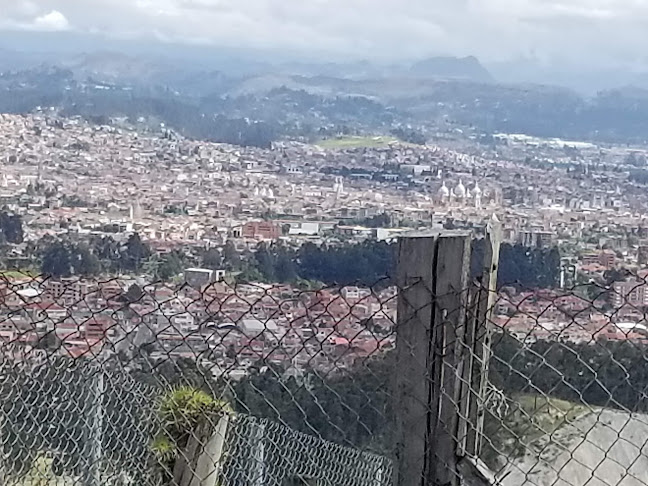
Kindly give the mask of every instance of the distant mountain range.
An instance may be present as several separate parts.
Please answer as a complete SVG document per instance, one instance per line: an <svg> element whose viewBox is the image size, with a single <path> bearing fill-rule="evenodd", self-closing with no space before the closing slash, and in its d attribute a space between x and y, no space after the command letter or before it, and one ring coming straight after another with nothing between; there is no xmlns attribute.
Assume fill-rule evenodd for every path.
<svg viewBox="0 0 648 486"><path fill-rule="evenodd" d="M284 61L274 56L262 56L251 51L235 52L216 49L211 50L201 47L195 48L174 46L165 51L147 50L145 46L129 46L112 41L103 46L93 39L86 43L76 43L77 49L69 36L58 42L48 42L53 39L52 34L33 34L42 40L42 45L30 38L29 42L17 43L15 38L10 40L0 35L0 70L23 69L44 64L52 65L69 69L81 76L103 76L108 80L119 78L147 82L156 77L167 77L176 70L186 73L222 72L230 76L279 75L323 76L343 79L404 78L408 77L427 78L459 79L481 82L493 82L493 77L477 58L471 56L462 58L448 57L433 57L408 64L404 63L388 65L375 64L368 61L346 62L305 62L297 60ZM77 46L84 46L82 51Z"/></svg>
<svg viewBox="0 0 648 486"><path fill-rule="evenodd" d="M604 67L585 65L556 65L531 58L492 62L485 62L474 57L434 57L410 61L400 60L390 63L367 60L332 59L324 53L312 49L295 52L266 49L228 48L200 45L188 45L146 41L110 39L97 35L68 32L14 32L0 31L0 71L33 67L43 63L71 68L76 71L102 73L109 77L115 74L132 75L135 79L147 76L172 76L173 71L183 74L218 72L231 77L244 77L254 75L284 75L319 76L348 79L402 78L406 77L465 80L478 82L523 83L546 84L568 87L589 95L599 91L627 85L648 88L648 72L615 66Z"/></svg>
<svg viewBox="0 0 648 486"><path fill-rule="evenodd" d="M102 43L90 36L86 45L81 43L84 38L67 35L59 39L50 34L34 34L39 42L25 32L12 39L0 33L0 96L0 111L23 113L43 106L58 108L64 114L100 119L119 117L150 120L152 124L163 122L199 139L239 140L241 129L262 145L277 137L316 137L324 130L386 133L404 127L434 133L459 129L485 134L500 132L526 133L530 135L608 141L645 142L648 128L648 77L635 73L624 74L636 87L585 95L570 89L526 82L522 72L501 64L485 66L475 57L433 57L419 61L386 65L367 61L313 62L253 50L224 50L172 45L147 45L117 41ZM223 130L223 117L229 120L227 134Z"/></svg>

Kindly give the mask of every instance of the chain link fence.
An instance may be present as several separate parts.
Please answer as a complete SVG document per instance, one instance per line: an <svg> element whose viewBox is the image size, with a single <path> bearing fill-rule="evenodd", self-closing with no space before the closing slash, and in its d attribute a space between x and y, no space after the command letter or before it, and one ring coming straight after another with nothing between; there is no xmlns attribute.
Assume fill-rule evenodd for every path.
<svg viewBox="0 0 648 486"><path fill-rule="evenodd" d="M446 251L436 243L432 253L400 255L398 275L386 276L371 286L316 287L224 281L144 284L124 277L104 280L54 279L14 273L0 280L0 483L4 485L231 486L443 484L436 468L445 468L446 484L468 484L463 458L470 458L482 484L553 486L648 486L648 321L648 283L644 272L614 272L601 279L572 275L556 289L524 289L516 285L497 287L480 265L465 265L471 251L456 251L456 238Z"/></svg>
<svg viewBox="0 0 648 486"><path fill-rule="evenodd" d="M0 427L2 485L58 484L145 485L187 484L181 464L193 473L198 464L188 449L194 441L205 447L209 438L197 435L202 423L210 423L210 434L224 415L229 417L223 449L211 464L219 463L217 484L245 485L324 484L380 485L391 482L391 465L382 436L388 431L389 386L382 359L394 345L396 292L386 279L371 289L355 287L304 289L283 285L214 283L198 286L185 283L140 285L123 279L93 281L77 279L61 280L15 274L2 280L0 390L2 400Z"/></svg>
<svg viewBox="0 0 648 486"><path fill-rule="evenodd" d="M511 287L500 289L490 324L494 331L492 359L490 363L483 456L498 473L503 485L643 485L648 483L648 416L646 360L648 356L648 331L646 317L648 290L647 273L634 271L611 271L595 278L582 274L571 279L560 289L530 290Z"/></svg>

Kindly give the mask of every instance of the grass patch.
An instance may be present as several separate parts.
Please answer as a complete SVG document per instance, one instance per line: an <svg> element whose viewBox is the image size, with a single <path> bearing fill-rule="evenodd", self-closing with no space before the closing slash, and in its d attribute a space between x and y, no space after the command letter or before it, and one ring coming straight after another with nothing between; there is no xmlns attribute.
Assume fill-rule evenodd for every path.
<svg viewBox="0 0 648 486"><path fill-rule="evenodd" d="M509 398L507 402L508 407L502 415L497 415L490 411L486 412L484 428L484 433L487 439L484 444L482 459L495 471L502 457L512 459L519 458L528 453L537 453L546 449L548 443L559 444L565 434L555 434L559 429L588 414L592 410L583 404L537 395L520 394Z"/></svg>
<svg viewBox="0 0 648 486"><path fill-rule="evenodd" d="M334 137L320 140L315 144L326 149L341 149L364 148L375 148L386 147L391 143L398 142L398 139L390 136L344 136L340 137Z"/></svg>
<svg viewBox="0 0 648 486"><path fill-rule="evenodd" d="M570 423L591 410L584 405L563 400L535 395L519 395L514 398L514 404L517 409L511 418L511 425L515 427L526 426L524 430L531 434L525 434L531 439L533 435L538 438L544 435L551 434L563 425ZM528 427L529 421L533 427Z"/></svg>
<svg viewBox="0 0 648 486"><path fill-rule="evenodd" d="M3 278L11 279L30 278L34 278L39 276L39 274L32 270L26 270L22 271L18 270L0 270L0 278L5 277Z"/></svg>

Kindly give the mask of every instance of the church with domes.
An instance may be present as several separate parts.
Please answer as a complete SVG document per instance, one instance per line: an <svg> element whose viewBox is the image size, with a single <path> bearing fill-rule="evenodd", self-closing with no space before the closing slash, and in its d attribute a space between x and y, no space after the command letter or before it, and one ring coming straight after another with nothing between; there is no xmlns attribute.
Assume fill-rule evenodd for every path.
<svg viewBox="0 0 648 486"><path fill-rule="evenodd" d="M438 191L437 196L437 203L443 206L456 207L473 207L476 209L482 209L482 198L484 195L482 190L477 182L475 184L472 191L465 186L462 179L460 179L457 185L450 189L444 180Z"/></svg>

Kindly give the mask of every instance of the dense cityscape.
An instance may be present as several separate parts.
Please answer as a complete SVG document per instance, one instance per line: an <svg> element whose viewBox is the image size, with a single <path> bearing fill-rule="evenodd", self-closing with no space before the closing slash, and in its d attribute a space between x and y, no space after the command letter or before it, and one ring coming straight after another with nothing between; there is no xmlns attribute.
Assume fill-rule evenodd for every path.
<svg viewBox="0 0 648 486"><path fill-rule="evenodd" d="M645 156L642 150L500 135L494 148L485 148L465 140L461 146L414 145L380 137L332 138L319 146L293 142L275 143L271 150L189 140L169 130L143 134L126 125L103 125L45 114L0 116L3 168L0 192L6 222L3 227L6 272L3 280L5 312L0 335L18 354L28 352L51 333L62 345L59 352L73 356L125 351L148 343L160 355L201 356L218 377L225 370L237 376L258 361L301 367L306 363L327 368L327 356L334 356L336 366L393 346L395 313L394 288L379 290L305 281L291 269L269 273L241 264L247 259L264 266L260 253L268 253L268 248L297 249L306 245L345 247L368 241L391 241L400 233L417 228L469 228L479 237L492 220L501 223L505 243L536 249L559 247L561 259L552 261L557 273L545 288L527 288L513 280L501 286L495 322L528 343L542 338L590 343L598 339L647 339L644 317L645 286L621 275L624 268L637 274L648 262L645 192L627 176ZM563 291L583 282L582 293ZM304 286L313 285L317 292L304 292ZM235 366L227 355L240 356Z"/></svg>

